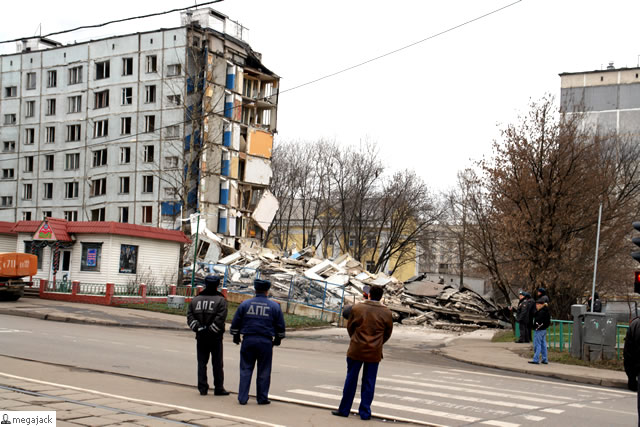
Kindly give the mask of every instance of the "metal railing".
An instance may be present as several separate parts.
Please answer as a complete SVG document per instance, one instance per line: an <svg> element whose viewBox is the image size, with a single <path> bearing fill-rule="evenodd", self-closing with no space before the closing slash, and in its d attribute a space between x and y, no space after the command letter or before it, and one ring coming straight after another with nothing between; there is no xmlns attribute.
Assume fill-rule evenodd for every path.
<svg viewBox="0 0 640 427"><path fill-rule="evenodd" d="M105 295L106 291L106 284L88 283L80 283L79 286L78 294L89 295Z"/></svg>

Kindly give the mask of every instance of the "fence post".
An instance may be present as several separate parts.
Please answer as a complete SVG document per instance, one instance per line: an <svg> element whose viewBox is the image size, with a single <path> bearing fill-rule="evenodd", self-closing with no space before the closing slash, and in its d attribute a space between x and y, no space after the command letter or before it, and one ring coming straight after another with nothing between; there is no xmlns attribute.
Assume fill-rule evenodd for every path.
<svg viewBox="0 0 640 427"><path fill-rule="evenodd" d="M290 314L290 306L293 292L294 284L294 276L292 276L290 280L289 292L288 293L287 304L286 313Z"/></svg>
<svg viewBox="0 0 640 427"><path fill-rule="evenodd" d="M187 288L186 291L186 296L190 297L194 296L192 294L192 285L187 285L186 288Z"/></svg>
<svg viewBox="0 0 640 427"><path fill-rule="evenodd" d="M195 296L199 295L200 293L204 288L203 286L199 285L197 285L195 289Z"/></svg>
<svg viewBox="0 0 640 427"><path fill-rule="evenodd" d="M321 321L324 320L325 301L326 301L327 287L328 285L326 281L325 280L325 285L324 289L322 305L321 317L320 319Z"/></svg>
<svg viewBox="0 0 640 427"><path fill-rule="evenodd" d="M115 289L115 285L112 283L108 283L106 284L105 297L105 301L107 305L111 305L111 301L114 294Z"/></svg>
<svg viewBox="0 0 640 427"><path fill-rule="evenodd" d="M48 280L41 279L40 278L39 295L41 298L46 291L47 281Z"/></svg>
<svg viewBox="0 0 640 427"><path fill-rule="evenodd" d="M564 323L560 324L560 331L559 335L560 343L560 351L563 351L564 349L564 335L563 337Z"/></svg>
<svg viewBox="0 0 640 427"><path fill-rule="evenodd" d="M80 283L79 281L73 281L72 284L72 290L71 292L72 296L76 296L77 295L79 291Z"/></svg>
<svg viewBox="0 0 640 427"><path fill-rule="evenodd" d="M173 295L174 296L176 295L177 285L170 285L169 288L169 295Z"/></svg>
<svg viewBox="0 0 640 427"><path fill-rule="evenodd" d="M139 291L141 298L142 296L143 301L145 301L147 296L147 285L143 283L141 283L139 287Z"/></svg>

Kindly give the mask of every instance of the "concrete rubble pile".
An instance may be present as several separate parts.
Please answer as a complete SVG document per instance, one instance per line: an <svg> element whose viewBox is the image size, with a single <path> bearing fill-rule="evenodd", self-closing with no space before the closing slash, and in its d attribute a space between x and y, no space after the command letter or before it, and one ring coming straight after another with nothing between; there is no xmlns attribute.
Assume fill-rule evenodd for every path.
<svg viewBox="0 0 640 427"><path fill-rule="evenodd" d="M459 289L449 285L440 284L424 280L424 274L410 279L404 283L404 289L397 297L397 305L393 303L389 305L398 321L407 325L418 325L422 324L441 329L460 330L470 330L485 327L509 327L508 319L504 315L504 310L488 299L463 286Z"/></svg>

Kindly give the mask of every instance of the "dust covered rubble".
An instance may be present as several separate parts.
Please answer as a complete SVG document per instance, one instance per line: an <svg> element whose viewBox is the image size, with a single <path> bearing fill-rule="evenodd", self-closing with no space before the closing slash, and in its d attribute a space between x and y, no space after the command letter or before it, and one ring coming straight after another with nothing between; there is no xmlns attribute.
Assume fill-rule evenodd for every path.
<svg viewBox="0 0 640 427"><path fill-rule="evenodd" d="M252 281L260 271L260 277L270 280L272 284L271 293L276 298L288 299L336 311L341 309L344 295L344 306L361 301L365 286L381 286L385 288L385 303L392 311L395 321L407 325L420 325L457 331L489 327L507 327L506 318L500 315L501 310L497 305L473 291L464 287L460 289L424 280L424 275L414 277L403 283L383 273L372 274L366 271L360 263L347 254L332 260L314 257L315 249L311 246L286 257L279 251L258 247L241 250L218 260L213 270L224 275L227 268L227 285L230 290L241 292L252 292Z"/></svg>

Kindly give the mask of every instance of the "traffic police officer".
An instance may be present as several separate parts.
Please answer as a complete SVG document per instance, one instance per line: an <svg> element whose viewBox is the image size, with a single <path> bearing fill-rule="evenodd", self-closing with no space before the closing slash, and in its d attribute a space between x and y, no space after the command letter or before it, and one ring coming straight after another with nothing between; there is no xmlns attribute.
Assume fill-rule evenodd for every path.
<svg viewBox="0 0 640 427"><path fill-rule="evenodd" d="M235 313L230 330L235 344L242 344L240 352L240 378L238 398L240 404L245 405L248 401L251 378L257 360L257 375L256 379L257 403L263 405L271 403L268 397L272 364L273 346L278 346L285 335L285 326L284 317L279 304L268 299L268 291L271 285L269 280L254 279L255 294L254 298L242 302ZM242 341L240 335L245 336Z"/></svg>
<svg viewBox="0 0 640 427"><path fill-rule="evenodd" d="M198 378L198 388L201 395L207 395L209 387L207 376L207 366L210 354L212 360L214 391L214 395L229 395L224 386L223 357L223 336L227 314L227 301L217 289L220 283L220 276L210 275L205 278L205 289L201 291L199 295L193 298L188 307L187 320L188 325L196 334L197 345L196 347L198 368L197 372Z"/></svg>

